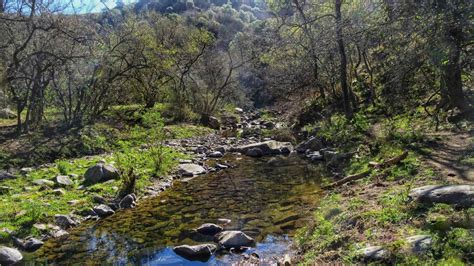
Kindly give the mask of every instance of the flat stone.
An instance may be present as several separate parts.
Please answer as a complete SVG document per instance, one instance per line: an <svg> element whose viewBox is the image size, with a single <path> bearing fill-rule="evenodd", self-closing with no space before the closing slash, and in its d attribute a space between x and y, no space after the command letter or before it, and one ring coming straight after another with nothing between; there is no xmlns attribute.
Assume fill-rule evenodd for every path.
<svg viewBox="0 0 474 266"><path fill-rule="evenodd" d="M54 195L60 196L65 195L65 191L62 189L55 189L52 191Z"/></svg>
<svg viewBox="0 0 474 266"><path fill-rule="evenodd" d="M219 151L213 151L215 152L211 152L208 156L208 157L213 158L219 158L223 157L223 154Z"/></svg>
<svg viewBox="0 0 474 266"><path fill-rule="evenodd" d="M357 252L363 259L367 261L380 260L384 260L388 258L389 256L389 252L384 249L380 246L369 246L369 247L358 250Z"/></svg>
<svg viewBox="0 0 474 266"><path fill-rule="evenodd" d="M237 147L232 149L231 151L239 152L245 154L247 154L248 151L252 149L256 149L257 148L261 150L263 155L266 155L279 154L291 152L293 150L293 146L288 142L280 142L272 140L267 141L255 143Z"/></svg>
<svg viewBox="0 0 474 266"><path fill-rule="evenodd" d="M93 209L96 214L100 217L106 217L111 215L115 213L114 210L107 205L103 204L96 206Z"/></svg>
<svg viewBox="0 0 474 266"><path fill-rule="evenodd" d="M20 262L23 258L22 254L16 249L2 246L0 246L0 265L12 265L17 263Z"/></svg>
<svg viewBox="0 0 474 266"><path fill-rule="evenodd" d="M237 248L248 247L254 245L255 243L254 239L244 233L240 231L225 231L216 235L216 242L221 246L225 248Z"/></svg>
<svg viewBox="0 0 474 266"><path fill-rule="evenodd" d="M184 245L178 246L173 248L173 251L180 256L189 260L195 261L196 260L204 262L208 261L212 254L217 250L217 246L213 244L203 244L199 245L196 245L192 246L188 245Z"/></svg>
<svg viewBox="0 0 474 266"><path fill-rule="evenodd" d="M179 173L183 175L184 176L191 176L198 175L206 173L206 171L202 166L195 164L180 164L179 167Z"/></svg>
<svg viewBox="0 0 474 266"><path fill-rule="evenodd" d="M47 229L47 225L45 224L41 224L35 223L37 224L33 224L33 227L41 231L45 231Z"/></svg>
<svg viewBox="0 0 474 266"><path fill-rule="evenodd" d="M218 169L226 169L230 166L228 166L224 164L216 163L215 168Z"/></svg>
<svg viewBox="0 0 474 266"><path fill-rule="evenodd" d="M35 179L37 180L33 180L32 183L39 186L46 186L53 187L55 183L53 181L45 179Z"/></svg>
<svg viewBox="0 0 474 266"><path fill-rule="evenodd" d="M422 203L430 204L439 203L443 203L453 205L457 207L466 208L471 208L474 204L474 185L430 185L413 189L410 191L409 196L412 200L415 200Z"/></svg>
<svg viewBox="0 0 474 266"><path fill-rule="evenodd" d="M196 231L202 234L207 235L215 235L220 232L224 229L220 226L215 224L209 223L205 223L196 229Z"/></svg>
<svg viewBox="0 0 474 266"><path fill-rule="evenodd" d="M65 187L72 186L74 185L74 182L68 177L70 176L61 175L57 175L54 180L57 185Z"/></svg>
<svg viewBox="0 0 474 266"><path fill-rule="evenodd" d="M432 244L432 237L429 235L417 235L406 238L407 243L410 247L410 251L417 254L421 254L425 253L431 248Z"/></svg>
<svg viewBox="0 0 474 266"><path fill-rule="evenodd" d="M33 171L33 168L29 167L25 167L20 169L20 174L25 175Z"/></svg>
<svg viewBox="0 0 474 266"><path fill-rule="evenodd" d="M61 229L62 230L55 230L51 232L50 233L51 237L56 238L61 238L70 234L66 231Z"/></svg>

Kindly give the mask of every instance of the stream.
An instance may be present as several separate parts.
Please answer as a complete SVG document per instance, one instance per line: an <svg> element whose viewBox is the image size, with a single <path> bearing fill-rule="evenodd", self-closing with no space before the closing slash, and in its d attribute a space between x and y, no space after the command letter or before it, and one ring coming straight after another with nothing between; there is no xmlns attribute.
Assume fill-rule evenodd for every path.
<svg viewBox="0 0 474 266"><path fill-rule="evenodd" d="M233 162L237 167L222 171L199 176L189 180L176 181L173 187L153 198L142 199L137 207L133 209L122 210L111 216L96 222L86 222L71 230L66 238L48 240L42 248L25 259L26 264L35 263L70 264L106 264L123 265L128 264L163 265L226 265L240 262L244 255L225 252L219 252L211 257L207 262L189 261L174 253L172 247L185 244L193 245L203 243L212 243L212 237L203 236L192 230L204 223L215 223L222 218L232 220L223 229L228 230L241 230L256 240L256 246L246 251L247 254L256 253L262 261L270 263L286 254L292 254L292 239L296 230L306 225L322 194L319 186L322 168L309 163L295 154L289 156L265 157L257 159L230 155L223 158Z"/></svg>

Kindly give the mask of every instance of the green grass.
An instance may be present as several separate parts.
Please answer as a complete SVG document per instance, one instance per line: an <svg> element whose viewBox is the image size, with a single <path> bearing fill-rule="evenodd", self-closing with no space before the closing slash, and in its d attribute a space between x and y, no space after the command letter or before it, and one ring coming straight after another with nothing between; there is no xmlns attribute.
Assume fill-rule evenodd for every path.
<svg viewBox="0 0 474 266"><path fill-rule="evenodd" d="M197 136L205 136L215 131L207 127L193 125L185 124L179 124L177 125L173 125L165 126L165 130L166 130L169 137L173 139L180 139L189 138Z"/></svg>
<svg viewBox="0 0 474 266"><path fill-rule="evenodd" d="M36 236L40 233L32 226L36 223L54 223L53 218L55 214L67 214L71 212L93 207L92 198L97 194L105 198L111 199L117 196L127 180L127 172L131 169L136 179L135 190L139 196L147 186L151 186L154 178L159 178L169 173L178 163L179 159L186 159L190 157L162 144L165 139L174 138L186 138L208 134L213 131L203 127L183 124L164 127L160 114L156 110L152 109L140 115L140 123L135 125L126 127L121 130L111 128L105 124L97 124L92 127L83 129L89 133L82 136L84 145L91 150L105 150L113 153L102 156L84 157L73 159L57 159L54 165L37 169L24 176L2 182L2 186L6 186L10 188L0 199L0 228L7 228L15 231L18 237ZM117 167L122 174L122 179L113 180L80 188L83 183L83 176L86 170L100 161L103 160ZM53 188L44 188L32 183L35 179L44 179L51 180L60 175L76 175L78 178L72 178L74 185L64 189L64 195L57 195L53 193ZM135 107L117 107L115 111L134 110ZM7 242L11 240L6 238L6 234L0 233L0 242ZM78 201L79 203L73 206L67 202Z"/></svg>
<svg viewBox="0 0 474 266"><path fill-rule="evenodd" d="M404 265L458 265L471 264L474 260L472 253L474 240L471 228L474 209L458 210L446 205L423 206L409 201L408 192L415 187L439 182L439 173L422 162L422 156L432 153L429 143L429 137L425 135L433 125L418 109L413 114L396 116L389 118L369 118L360 111L351 121L338 114L331 116L330 122L324 121L306 127L318 129L318 135L325 138L341 151L357 151L357 155L342 167L345 175L355 174L371 170L371 175L329 194L320 204L314 215L313 223L298 232L297 244L303 252L302 263L309 264L321 259L323 261L342 261L348 264L358 263L357 250L368 245L380 245L393 252L392 263ZM432 250L425 255L407 255L405 238L417 234L427 234L432 236L434 244ZM368 162L381 162L401 154L409 150L408 157L401 162L389 168L388 174L381 180L386 186L370 186L381 172L370 169ZM470 154L466 154L461 161L467 165L472 164ZM356 221L357 228L347 227L347 221ZM377 129L376 135L371 131Z"/></svg>

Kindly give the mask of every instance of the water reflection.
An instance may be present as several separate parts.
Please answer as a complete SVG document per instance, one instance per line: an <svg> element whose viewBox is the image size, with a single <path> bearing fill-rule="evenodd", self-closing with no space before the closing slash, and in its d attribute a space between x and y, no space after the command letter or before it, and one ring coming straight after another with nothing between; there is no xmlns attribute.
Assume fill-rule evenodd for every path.
<svg viewBox="0 0 474 266"><path fill-rule="evenodd" d="M188 182L177 183L174 187L155 198L141 201L138 208L122 211L95 224L84 224L73 230L64 241L48 241L41 250L37 251L33 260L57 263L77 263L84 264L101 262L117 264L184 265L201 263L187 261L176 255L170 248L176 245L212 242L212 237L205 237L192 230L206 222L216 223L219 218L232 219L231 223L225 226L225 230L241 230L256 239L258 245L248 252L255 252L265 259L288 253L290 242L296 228L304 226L310 210L316 205L320 195L319 183L320 169L308 164L297 156L255 159L244 158L238 162L238 167L221 172L198 177ZM226 264L241 259L241 255L225 254L218 254L205 263L212 265Z"/></svg>

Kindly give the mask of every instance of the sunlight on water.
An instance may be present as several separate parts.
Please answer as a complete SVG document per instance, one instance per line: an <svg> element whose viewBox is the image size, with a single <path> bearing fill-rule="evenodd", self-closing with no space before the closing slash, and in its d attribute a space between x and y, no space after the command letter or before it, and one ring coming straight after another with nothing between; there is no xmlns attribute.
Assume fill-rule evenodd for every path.
<svg viewBox="0 0 474 266"><path fill-rule="evenodd" d="M225 230L241 230L257 240L256 246L245 252L249 254L256 252L265 261L291 252L291 239L296 229L304 226L310 216L309 211L315 207L321 194L319 186L321 169L317 168L296 156L285 157L254 159L244 158L238 162L238 167L217 173L197 177L188 182L177 182L173 188L152 199L142 200L137 208L118 212L114 215L95 223L85 223L72 231L66 239L61 241L50 240L37 252L32 260L60 263L93 263L98 261L117 264L136 263L151 265L172 265L205 264L216 265L227 264L241 260L243 255L219 252L205 263L188 261L175 254L172 250L173 246L184 244L213 243L213 238L197 234L193 229L207 222L216 223L219 218L232 219L231 223L225 226Z"/></svg>

